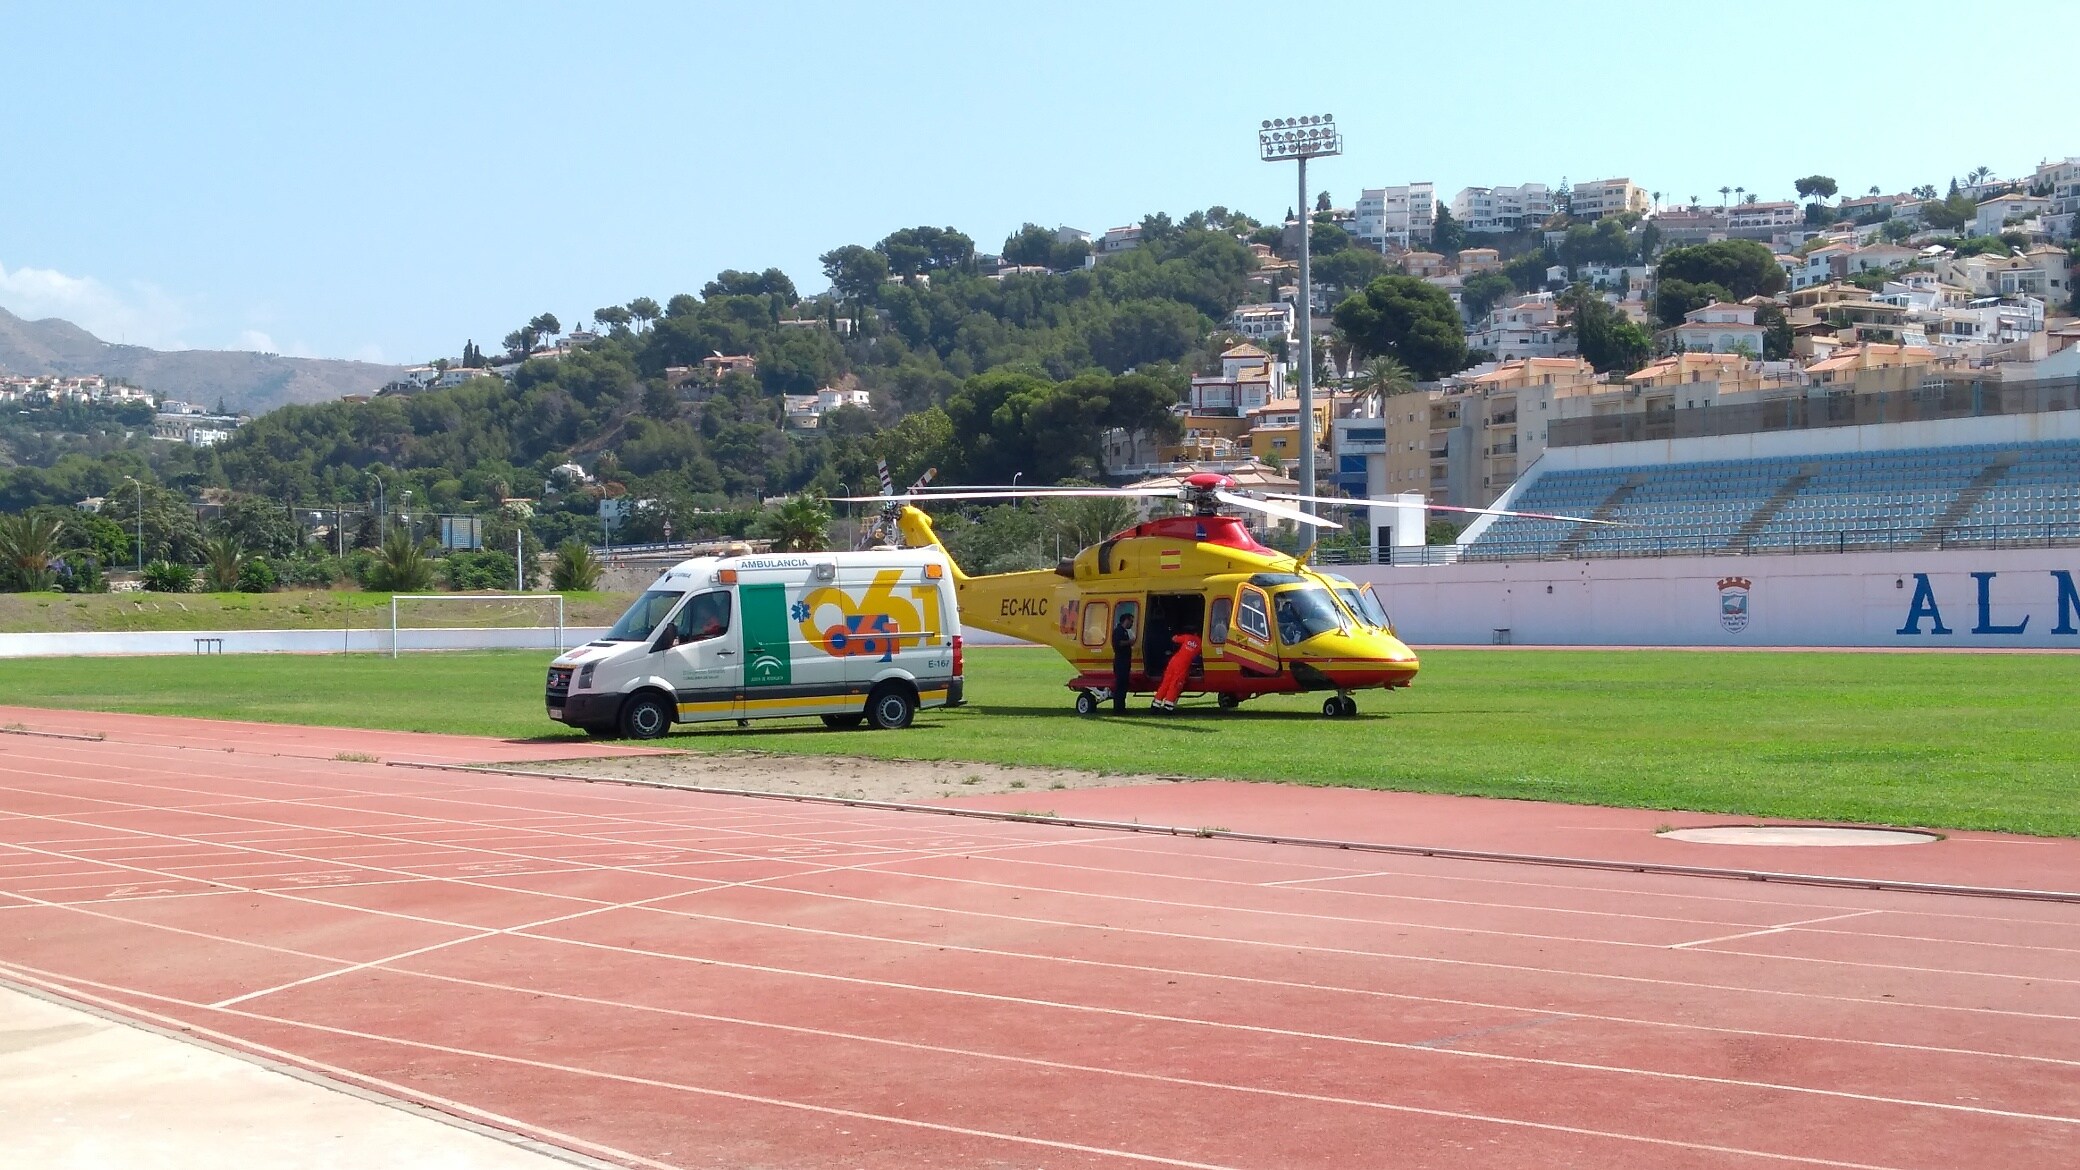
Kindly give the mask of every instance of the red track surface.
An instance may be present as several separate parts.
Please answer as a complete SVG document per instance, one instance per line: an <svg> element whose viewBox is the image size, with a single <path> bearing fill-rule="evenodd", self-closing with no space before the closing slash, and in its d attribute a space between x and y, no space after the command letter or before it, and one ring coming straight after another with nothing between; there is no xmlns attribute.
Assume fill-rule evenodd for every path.
<svg viewBox="0 0 2080 1170"><path fill-rule="evenodd" d="M302 757L168 746L131 724L139 739L96 742L0 736L0 974L611 1159L672 1167L1220 1166L1225 1167L2071 1167L2080 1133L2080 907L1568 870L1126 834L337 761L310 730Z"/></svg>

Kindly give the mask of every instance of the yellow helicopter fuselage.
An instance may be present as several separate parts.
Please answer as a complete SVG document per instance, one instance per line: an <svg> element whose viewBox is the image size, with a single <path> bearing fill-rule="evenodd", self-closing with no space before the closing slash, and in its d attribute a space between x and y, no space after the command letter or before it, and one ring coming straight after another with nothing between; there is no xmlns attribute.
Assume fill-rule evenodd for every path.
<svg viewBox="0 0 2080 1170"><path fill-rule="evenodd" d="M1257 543L1237 517L1219 515L1191 515L1151 520L1080 551L1055 569L970 577L953 565L963 624L1052 648L1077 670L1070 687L1094 691L1114 685L1112 631L1122 612L1133 614L1136 637L1130 686L1135 690L1152 690L1174 651L1174 637L1191 633L1202 645L1184 690L1239 698L1297 691L1348 691L1409 686L1420 666L1417 656L1395 636L1379 609L1353 585ZM899 521L908 544L940 544L928 516L906 505Z"/></svg>

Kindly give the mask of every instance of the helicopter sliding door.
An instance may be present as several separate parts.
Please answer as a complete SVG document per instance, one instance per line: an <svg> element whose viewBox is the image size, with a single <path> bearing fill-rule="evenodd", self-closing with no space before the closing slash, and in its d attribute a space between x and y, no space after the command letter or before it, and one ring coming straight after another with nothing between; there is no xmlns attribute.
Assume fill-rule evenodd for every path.
<svg viewBox="0 0 2080 1170"><path fill-rule="evenodd" d="M1173 639L1178 635L1187 634L1202 637L1206 604L1204 596L1198 593L1182 594L1153 594L1148 595L1147 616L1143 624L1144 663L1151 677L1160 677L1176 650ZM1203 673L1202 668L1195 663L1193 674Z"/></svg>
<svg viewBox="0 0 2080 1170"><path fill-rule="evenodd" d="M1239 663L1246 672L1262 675L1274 675L1280 672L1280 660L1272 634L1270 602L1264 590L1254 585L1243 584L1235 592L1226 638L1225 655Z"/></svg>

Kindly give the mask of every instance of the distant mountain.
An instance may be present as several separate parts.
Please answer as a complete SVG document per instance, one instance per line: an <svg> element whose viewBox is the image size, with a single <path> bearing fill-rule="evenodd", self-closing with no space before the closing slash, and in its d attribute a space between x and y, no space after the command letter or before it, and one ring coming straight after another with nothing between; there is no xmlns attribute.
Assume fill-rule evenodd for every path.
<svg viewBox="0 0 2080 1170"><path fill-rule="evenodd" d="M166 397L213 407L221 400L230 408L257 414L281 405L332 400L348 394L370 393L398 376L402 367L344 360L293 358L252 352L204 350L165 351L107 343L69 322L53 318L30 322L0 308L0 374L71 376L98 374L117 377Z"/></svg>

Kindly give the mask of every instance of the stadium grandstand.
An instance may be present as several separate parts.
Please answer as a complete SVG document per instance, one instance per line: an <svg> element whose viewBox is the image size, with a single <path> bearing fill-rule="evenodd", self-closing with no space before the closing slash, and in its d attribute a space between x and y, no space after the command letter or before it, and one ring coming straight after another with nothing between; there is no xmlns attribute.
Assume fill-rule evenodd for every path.
<svg viewBox="0 0 2080 1170"><path fill-rule="evenodd" d="M2080 546L2080 385L2065 379L2021 385L1934 382L1922 389L1839 399L1811 398L1734 408L1555 422L1545 457L1496 504L1502 508L1590 517L1612 525L1506 517L1471 525L1455 551L1459 560L1477 561Z"/></svg>

